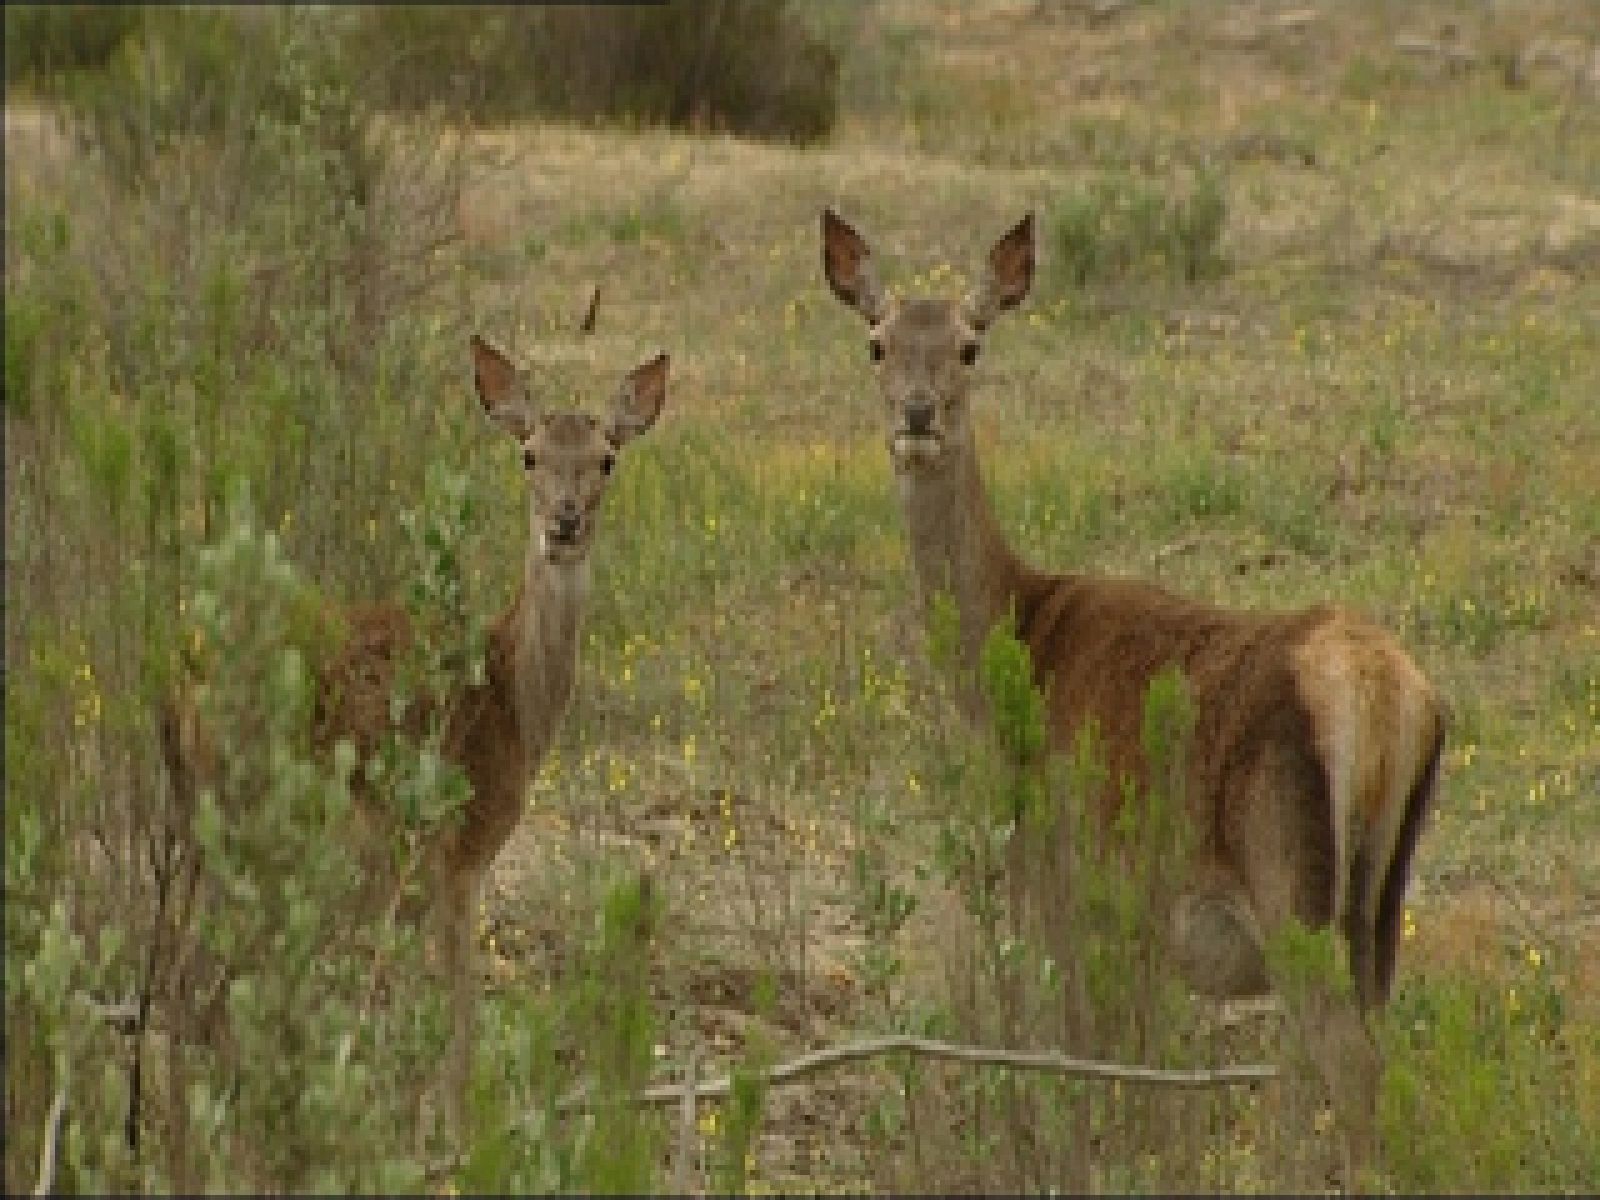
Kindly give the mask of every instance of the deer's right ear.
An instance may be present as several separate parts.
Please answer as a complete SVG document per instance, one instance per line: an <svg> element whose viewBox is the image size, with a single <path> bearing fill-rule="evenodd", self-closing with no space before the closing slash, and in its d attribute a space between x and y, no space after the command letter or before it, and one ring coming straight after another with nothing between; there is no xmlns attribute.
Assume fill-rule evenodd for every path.
<svg viewBox="0 0 1600 1200"><path fill-rule="evenodd" d="M487 415L519 441L525 440L534 428L523 381L513 364L499 351L475 333L471 341L475 385L479 399Z"/></svg>
<svg viewBox="0 0 1600 1200"><path fill-rule="evenodd" d="M827 279L832 290L839 299L859 312L869 323L876 324L885 316L886 300L873 263L869 245L861 235L830 208L824 208L821 220L823 263Z"/></svg>

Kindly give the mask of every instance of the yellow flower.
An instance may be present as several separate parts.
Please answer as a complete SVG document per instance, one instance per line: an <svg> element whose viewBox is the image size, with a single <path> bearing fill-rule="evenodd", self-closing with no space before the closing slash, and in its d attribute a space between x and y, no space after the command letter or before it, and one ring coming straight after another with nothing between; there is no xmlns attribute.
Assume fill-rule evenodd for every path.
<svg viewBox="0 0 1600 1200"><path fill-rule="evenodd" d="M1537 970L1542 964L1542 954L1536 946L1530 944L1526 950L1526 956L1530 966Z"/></svg>
<svg viewBox="0 0 1600 1200"><path fill-rule="evenodd" d="M1402 934L1403 940L1411 940L1416 936L1417 928L1412 910L1408 907L1403 910L1403 921Z"/></svg>

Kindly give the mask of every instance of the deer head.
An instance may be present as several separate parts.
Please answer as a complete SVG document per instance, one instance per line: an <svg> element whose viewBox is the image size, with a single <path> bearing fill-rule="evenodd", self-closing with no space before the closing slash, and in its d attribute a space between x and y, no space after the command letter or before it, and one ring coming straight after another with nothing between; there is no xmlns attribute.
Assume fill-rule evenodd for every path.
<svg viewBox="0 0 1600 1200"><path fill-rule="evenodd" d="M885 403L889 449L897 473L939 472L970 446L971 432L968 403L971 372L979 357L982 339L995 318L1024 299L1031 285L1035 261L1033 218L1031 212L994 244L978 285L963 298L917 297L903 304L882 288L867 240L829 208L822 215L823 266L830 286L837 297L862 315L869 324L868 346Z"/></svg>
<svg viewBox="0 0 1600 1200"><path fill-rule="evenodd" d="M577 410L540 411L532 402L526 375L480 336L471 339L476 391L487 415L519 442L528 481L530 536L546 561L557 566L575 566L587 561L598 510L610 480L618 453L628 442L654 425L665 400L669 358L661 353L625 375L605 419Z"/></svg>

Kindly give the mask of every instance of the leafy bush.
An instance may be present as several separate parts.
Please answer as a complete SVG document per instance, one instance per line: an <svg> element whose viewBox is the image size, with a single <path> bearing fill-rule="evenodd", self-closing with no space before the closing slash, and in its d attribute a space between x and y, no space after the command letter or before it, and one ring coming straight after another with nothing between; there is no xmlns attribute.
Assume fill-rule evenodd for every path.
<svg viewBox="0 0 1600 1200"><path fill-rule="evenodd" d="M737 0L676 0L671 4L636 6L373 6L351 10L263 10L151 6L123 11L86 6L6 9L8 82L25 82L47 98L60 100L89 126L90 140L122 176L144 169L139 156L196 133L248 138L258 117L294 122L331 101L408 111L438 110L489 124L544 115L723 130L756 136L813 140L827 135L836 121L840 71L837 20L825 32L798 5ZM308 37L318 54L301 59L311 70L303 81L275 80L273 54L260 52L286 37Z"/></svg>
<svg viewBox="0 0 1600 1200"><path fill-rule="evenodd" d="M825 136L836 122L839 61L832 40L814 30L796 4L727 0L676 0L661 5L469 6L430 9L416 6L374 6L352 19L348 35L354 53L379 86L383 103L414 111L438 105L485 123L544 115L580 119L598 118L808 140Z"/></svg>
<svg viewBox="0 0 1600 1200"><path fill-rule="evenodd" d="M1183 869L1191 839L1180 781L1194 713L1181 677L1172 672L1154 679L1146 703L1142 743L1151 768L1146 787L1126 787L1120 817L1104 830L1096 817L1098 793L1109 784L1098 747L1088 736L1066 760L1049 754L1044 706L1027 649L1001 624L984 641L977 680L994 728L982 735L943 729L930 773L949 799L937 835L933 874L960 896L967 924L943 932L950 988L940 1008L920 1022L950 1029L965 1041L1170 1066L1191 1065L1205 1048L1194 1043L1187 994L1168 965L1161 919ZM913 1133L958 1125L984 1135L955 1145L914 1139L915 1174L893 1178L901 1185L934 1174L971 1190L1112 1189L1215 1185L1223 1178L1204 1167L1214 1125L1232 1102L1231 1097L1151 1093L999 1071L944 1084L935 1076L908 1071L906 1087L878 1118L882 1128ZM954 606L942 596L933 604L929 648L950 689L968 685L951 675L959 631ZM1147 1154L1159 1128L1173 1153ZM900 908L909 911L922 894L913 889Z"/></svg>
<svg viewBox="0 0 1600 1200"><path fill-rule="evenodd" d="M1127 277L1166 277L1189 283L1219 275L1224 266L1218 248L1227 218L1226 196L1220 174L1207 167L1196 172L1186 191L1168 190L1126 172L1109 173L1058 201L1049 221L1066 280L1077 286Z"/></svg>
<svg viewBox="0 0 1600 1200"><path fill-rule="evenodd" d="M37 85L57 73L106 67L125 40L143 26L147 6L90 4L16 4L4 6L5 68L7 87Z"/></svg>
<svg viewBox="0 0 1600 1200"><path fill-rule="evenodd" d="M434 689L477 659L486 561L460 463L475 410L461 380L463 341L438 319L452 278L435 250L454 210L452 162L435 154L435 129L387 130L346 77L321 15L265 14L267 36L242 40L239 13L152 13L100 73L61 83L94 155L8 196L7 297L6 912L6 1191L29 1191L46 1141L57 1147L55 1185L68 1190L419 1190L424 1182L420 1093L444 1041L444 1010L417 931L352 906L362 884L343 832L353 760L312 755L307 720L311 671L337 631L325 618L327 602L400 595L403 579L422 635L413 687ZM176 787L160 761L160 713L185 676L195 677L194 714L216 768L194 788ZM432 818L452 795L428 738L390 746L385 790ZM394 552L397 500L420 495L410 555ZM566 1155L554 1133L527 1154ZM173 63L211 65L186 77Z"/></svg>

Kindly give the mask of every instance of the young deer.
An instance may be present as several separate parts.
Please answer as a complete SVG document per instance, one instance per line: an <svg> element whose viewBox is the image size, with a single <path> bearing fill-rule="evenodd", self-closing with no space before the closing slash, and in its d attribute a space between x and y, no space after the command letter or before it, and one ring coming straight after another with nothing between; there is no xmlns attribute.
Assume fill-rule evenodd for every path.
<svg viewBox="0 0 1600 1200"><path fill-rule="evenodd" d="M1011 615L1045 694L1052 745L1066 751L1085 722L1096 723L1113 778L1141 775L1141 706L1152 675L1170 663L1182 667L1197 709L1184 790L1199 842L1190 873L1165 920L1174 961L1197 992L1239 997L1268 991L1264 940L1291 916L1313 927L1335 924L1346 942L1356 989L1355 1004L1326 988L1296 1014L1345 1132L1349 1166L1372 1158L1379 1060L1363 1014L1388 996L1410 862L1435 785L1445 719L1434 689L1391 636L1341 608L1260 614L1216 608L1132 579L1041 572L1024 562L1009 546L985 494L968 408L971 370L989 324L1028 293L1036 261L1031 213L993 245L981 283L961 301L921 298L900 303L881 287L867 241L830 209L821 221L824 271L834 293L870 323L869 344L886 408L889 446L924 604L941 592L951 596L959 613L961 662L966 680L975 680L980 646L992 626ZM970 719L983 719L982 695L968 681L961 702ZM1111 819L1121 795L1111 786L1100 796L1100 818Z"/></svg>
<svg viewBox="0 0 1600 1200"><path fill-rule="evenodd" d="M452 989L453 1028L443 1073L445 1121L453 1135L461 1133L478 996L472 930L481 879L519 820L531 778L546 755L572 696L581 626L589 588L589 557L599 509L621 447L653 426L665 401L669 358L661 354L626 375L606 421L579 411L540 412L532 405L524 376L497 350L476 335L470 340L476 390L486 414L519 443L528 485L528 540L519 592L488 631L483 682L441 699L445 718L443 751L465 774L471 789L459 821L446 823L426 849L423 871L446 977ZM336 655L320 669L312 732L314 746L325 757L339 738L349 738L365 762L391 728L390 698L395 669L412 635L405 612L397 608L380 605L343 614L348 634ZM170 707L163 719L163 745L176 791L188 795L215 762L189 704ZM363 788L357 771L356 800L366 835L389 828L380 802ZM427 713L413 710L405 721L410 732L421 732Z"/></svg>

